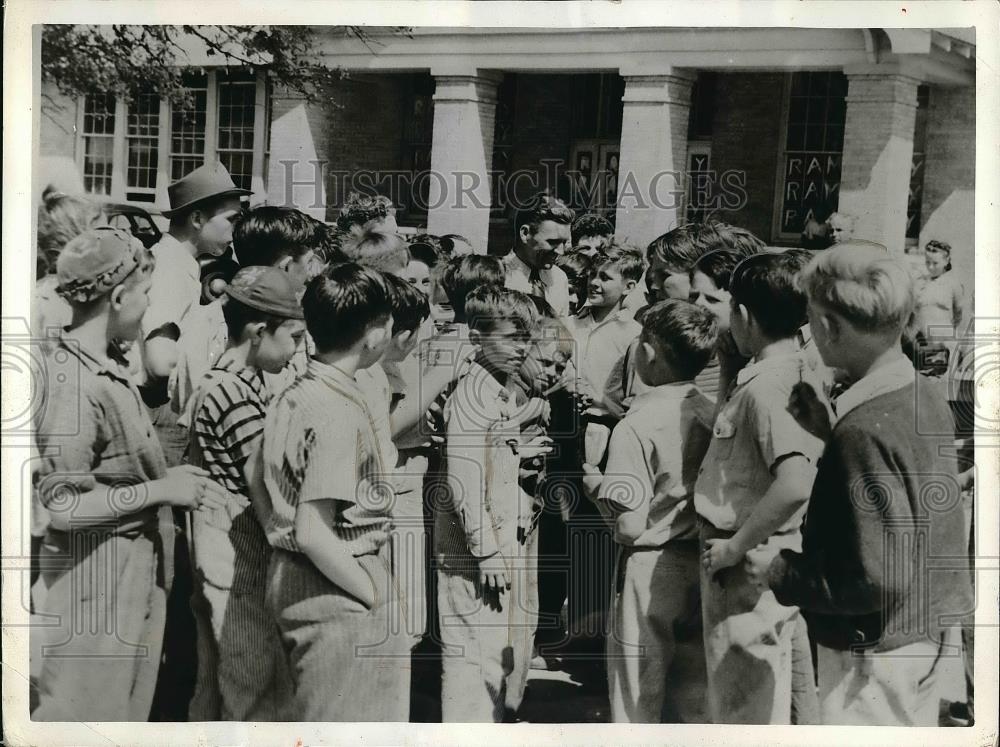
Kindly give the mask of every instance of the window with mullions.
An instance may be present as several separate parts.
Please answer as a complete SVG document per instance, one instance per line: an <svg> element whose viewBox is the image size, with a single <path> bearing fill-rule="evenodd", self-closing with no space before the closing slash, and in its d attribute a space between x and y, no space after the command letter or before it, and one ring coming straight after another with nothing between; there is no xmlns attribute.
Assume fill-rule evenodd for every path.
<svg viewBox="0 0 1000 747"><path fill-rule="evenodd" d="M185 81L190 94L189 100L185 102L175 102L171 104L170 172L170 181L176 181L203 164L205 159L207 113L207 76L192 76Z"/></svg>
<svg viewBox="0 0 1000 747"><path fill-rule="evenodd" d="M923 193L927 119L927 114L929 98L929 88L925 85L920 85L917 91L917 107L915 118L912 161L908 200L906 236L907 243L917 243L921 226L921 213Z"/></svg>
<svg viewBox="0 0 1000 747"><path fill-rule="evenodd" d="M788 113L783 156L778 234L782 238L797 238L810 218L822 222L837 209L846 114L847 77L841 72L819 71L792 73L788 104Z"/></svg>
<svg viewBox="0 0 1000 747"><path fill-rule="evenodd" d="M110 196L112 191L112 173L113 163L116 101L114 95L89 95L85 97L82 133L83 141L83 174L84 188L87 193Z"/></svg>
<svg viewBox="0 0 1000 747"><path fill-rule="evenodd" d="M218 88L218 120L217 151L219 160L229 171L236 185L245 189L252 189L256 92L256 82L251 78L240 80L225 80L220 77Z"/></svg>
<svg viewBox="0 0 1000 747"><path fill-rule="evenodd" d="M130 201L154 202L157 182L160 99L156 94L141 93L128 106L126 140L127 158L126 181L126 199Z"/></svg>

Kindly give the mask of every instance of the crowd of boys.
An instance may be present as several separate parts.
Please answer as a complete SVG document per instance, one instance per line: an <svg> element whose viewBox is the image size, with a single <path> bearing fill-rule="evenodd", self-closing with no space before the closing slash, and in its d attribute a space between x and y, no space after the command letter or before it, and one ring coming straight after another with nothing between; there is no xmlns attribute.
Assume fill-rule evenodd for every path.
<svg viewBox="0 0 1000 747"><path fill-rule="evenodd" d="M944 663L962 655L956 631L972 606L969 570L953 562L970 547L957 464L946 448L954 439L953 415L939 388L917 375L901 344L915 307L913 281L881 246L855 240L818 252L769 250L747 230L718 223L677 227L641 249L616 241L610 223L541 194L516 215L515 248L502 260L456 236L400 237L388 200L353 197L333 227L288 207L240 208L241 191L221 166L203 166L170 187L170 230L150 252L127 234L46 201L46 239L60 220L65 243L51 251L55 291L44 298L44 318L66 320L47 334L43 408L38 411L33 506L38 548L33 610L54 624L34 630L33 719L115 721L151 718L176 570L190 563L190 609L196 621L197 671L190 720L409 721L412 657L429 642L441 650L441 719L451 722L515 720L530 670L582 640L599 651L613 721L620 722L936 725L946 683ZM233 273L202 273L198 264L229 252Z"/></svg>

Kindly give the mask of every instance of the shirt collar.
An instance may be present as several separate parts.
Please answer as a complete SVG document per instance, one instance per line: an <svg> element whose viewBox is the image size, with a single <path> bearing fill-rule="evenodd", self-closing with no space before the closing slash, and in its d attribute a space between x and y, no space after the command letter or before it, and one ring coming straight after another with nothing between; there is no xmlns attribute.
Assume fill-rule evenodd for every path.
<svg viewBox="0 0 1000 747"><path fill-rule="evenodd" d="M585 305L577 314L577 319L588 326L595 328L614 321L634 321L634 312L624 303L626 299L624 298L618 302L618 308L614 309L604 320L598 322L594 319L591 306Z"/></svg>
<svg viewBox="0 0 1000 747"><path fill-rule="evenodd" d="M76 340L71 337L63 330L59 337L59 345L71 355L78 359L83 366L93 373L99 375L103 374L128 384L132 382L123 352L113 343L108 344L108 356L104 359L96 357Z"/></svg>
<svg viewBox="0 0 1000 747"><path fill-rule="evenodd" d="M862 404L877 397L900 389L915 382L916 372L910 360L904 357L900 357L895 360L874 370L853 384L838 397L835 403L836 412L838 419Z"/></svg>
<svg viewBox="0 0 1000 747"><path fill-rule="evenodd" d="M333 365L325 363L314 357L309 359L308 366L308 372L325 383L341 389L347 389L353 393L361 394L355 379L339 368Z"/></svg>
<svg viewBox="0 0 1000 747"><path fill-rule="evenodd" d="M196 279L200 278L200 267L197 260L192 254L189 248L189 243L180 241L167 232L154 247L153 252L157 263L164 262L170 265L186 270L189 275Z"/></svg>
<svg viewBox="0 0 1000 747"><path fill-rule="evenodd" d="M784 368L793 363L803 368L805 364L800 351L771 356L761 360L755 360L739 371L736 378L736 386L741 386L763 373L774 370Z"/></svg>
<svg viewBox="0 0 1000 747"><path fill-rule="evenodd" d="M514 250L511 250L508 259L508 268L521 273L528 278L535 270L519 257ZM551 273L551 268L537 270L540 275L544 276Z"/></svg>
<svg viewBox="0 0 1000 747"><path fill-rule="evenodd" d="M681 381L655 386L639 393L635 397L629 409L634 410L639 406L650 404L659 401L678 401L694 395L698 390L692 381Z"/></svg>

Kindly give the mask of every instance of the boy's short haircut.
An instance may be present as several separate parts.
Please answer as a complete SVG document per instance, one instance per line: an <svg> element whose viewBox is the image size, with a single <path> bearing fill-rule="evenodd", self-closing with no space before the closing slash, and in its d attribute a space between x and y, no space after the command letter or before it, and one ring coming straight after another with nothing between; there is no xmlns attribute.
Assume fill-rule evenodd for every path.
<svg viewBox="0 0 1000 747"><path fill-rule="evenodd" d="M669 299L659 302L646 309L642 317L643 334L667 359L672 369L685 380L691 380L703 370L710 360L716 345L719 331L717 318L710 310L698 305L678 299Z"/></svg>
<svg viewBox="0 0 1000 747"><path fill-rule="evenodd" d="M429 268L434 268L437 264L440 258L440 254L433 244L422 241L409 243L407 249L409 261L417 261L423 263Z"/></svg>
<svg viewBox="0 0 1000 747"><path fill-rule="evenodd" d="M808 265L815 256L815 252L807 249L799 248L789 248L783 252L791 268L798 273Z"/></svg>
<svg viewBox="0 0 1000 747"><path fill-rule="evenodd" d="M397 275L389 273L382 273L382 278L387 288L393 321L393 335L406 331L414 332L430 314L429 302L426 294L415 286Z"/></svg>
<svg viewBox="0 0 1000 747"><path fill-rule="evenodd" d="M624 280L639 281L646 269L646 264L642 256L633 251L611 248L608 252L596 255L593 261L593 269L594 273L607 266L612 266L617 269Z"/></svg>
<svg viewBox="0 0 1000 747"><path fill-rule="evenodd" d="M567 276L570 285L574 285L580 282L589 282L590 277L594 270L593 260L587 255L579 252L573 252L571 253L558 256L555 263Z"/></svg>
<svg viewBox="0 0 1000 747"><path fill-rule="evenodd" d="M746 229L715 221L702 224L690 224L678 227L662 235L649 244L646 251L647 261L663 264L670 273L688 273L698 258L709 252L722 249L733 251L744 257L759 253L765 249L764 243L751 232Z"/></svg>
<svg viewBox="0 0 1000 747"><path fill-rule="evenodd" d="M733 251L721 249L709 252L701 256L695 263L692 269L692 273L696 271L705 275L715 284L716 288L725 291L729 290L733 270L743 260L743 256Z"/></svg>
<svg viewBox="0 0 1000 747"><path fill-rule="evenodd" d="M794 335L806 323L807 297L798 286L796 278L799 273L794 260L781 253L764 253L745 258L733 271L729 287L732 303L745 306L757 321L765 335L773 339L783 339Z"/></svg>
<svg viewBox="0 0 1000 747"><path fill-rule="evenodd" d="M345 242L341 248L350 261L371 269L396 274L403 272L409 261L404 239L398 235L374 229L370 229L362 232L352 234Z"/></svg>
<svg viewBox="0 0 1000 747"><path fill-rule="evenodd" d="M530 199L525 207L517 211L514 223L515 236L519 238L521 226L528 225L532 234L536 233L542 222L551 221L565 225L571 225L576 217L575 211L560 199L547 193L540 193L535 195Z"/></svg>
<svg viewBox="0 0 1000 747"><path fill-rule="evenodd" d="M363 226L370 221L382 219L395 214L395 208L389 198L381 195L369 196L351 191L341 209L336 222L337 226L343 231L349 231L356 226Z"/></svg>
<svg viewBox="0 0 1000 747"><path fill-rule="evenodd" d="M236 221L233 230L233 243L236 256L241 266L273 266L286 257L299 258L308 252L320 249L326 238L325 225L296 209L280 206L267 205L257 207L247 212Z"/></svg>
<svg viewBox="0 0 1000 747"><path fill-rule="evenodd" d="M483 285L503 285L505 278L503 263L496 256L466 255L452 258L447 264L441 276L441 285L456 315L464 316L466 296L474 289Z"/></svg>
<svg viewBox="0 0 1000 747"><path fill-rule="evenodd" d="M249 306L235 299L226 297L222 305L222 311L229 339L237 342L242 340L245 329L249 324L264 323L268 331L272 332L288 319Z"/></svg>
<svg viewBox="0 0 1000 747"><path fill-rule="evenodd" d="M448 257L452 256L456 249L458 244L463 244L469 247L471 253L482 254L486 252L477 252L471 241L463 235L457 234L445 234L440 237L441 245L441 252Z"/></svg>
<svg viewBox="0 0 1000 747"><path fill-rule="evenodd" d="M342 247L347 235L336 226L337 225L323 224L323 234L317 252L318 257L323 263L328 265L344 263L351 261L343 251Z"/></svg>
<svg viewBox="0 0 1000 747"><path fill-rule="evenodd" d="M609 237L614 233L614 229L610 222L602 216L594 213L585 213L577 218L571 225L571 230L572 242L574 246L578 244L579 240L596 236L605 237Z"/></svg>
<svg viewBox="0 0 1000 747"><path fill-rule="evenodd" d="M469 329L487 332L503 321L511 321L524 333L533 333L538 325L539 317L536 307L528 294L498 285L480 285L471 291L465 300L465 313Z"/></svg>
<svg viewBox="0 0 1000 747"><path fill-rule="evenodd" d="M319 351L344 350L356 344L372 326L385 323L391 316L389 295L386 286L379 273L354 263L345 263L330 267L309 282L302 300L302 306L307 329Z"/></svg>
<svg viewBox="0 0 1000 747"><path fill-rule="evenodd" d="M898 334L909 325L915 306L915 293L912 279L907 269L891 256L873 254L869 248L853 244L836 245L820 253L799 275L798 284L813 301L842 316L857 328L868 332Z"/></svg>

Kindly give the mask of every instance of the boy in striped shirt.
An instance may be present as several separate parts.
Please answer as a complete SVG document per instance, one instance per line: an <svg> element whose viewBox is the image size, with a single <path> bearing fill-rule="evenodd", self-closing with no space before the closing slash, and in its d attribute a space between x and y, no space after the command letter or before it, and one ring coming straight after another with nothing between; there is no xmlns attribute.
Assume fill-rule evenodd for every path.
<svg viewBox="0 0 1000 747"><path fill-rule="evenodd" d="M276 624L265 606L264 596L270 548L260 524L249 504L245 465L260 443L268 394L263 373L277 374L285 368L306 333L298 293L300 286L286 272L274 267L253 266L240 270L227 288L223 311L230 341L226 350L204 378L194 400L191 434L191 461L207 469L211 477L240 501L193 519L192 538L195 585L192 604L198 626L198 669L196 691L191 704L190 720L282 720L291 696L291 683Z"/></svg>

